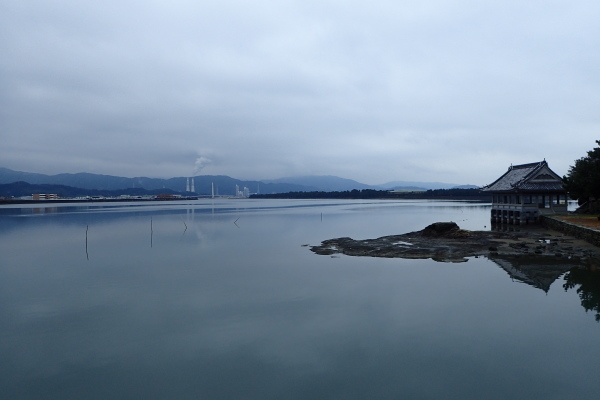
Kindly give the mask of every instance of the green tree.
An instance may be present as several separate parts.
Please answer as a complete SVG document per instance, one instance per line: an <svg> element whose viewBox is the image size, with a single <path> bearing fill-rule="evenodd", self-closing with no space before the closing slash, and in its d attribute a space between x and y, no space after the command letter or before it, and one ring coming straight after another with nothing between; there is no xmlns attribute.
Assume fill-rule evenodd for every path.
<svg viewBox="0 0 600 400"><path fill-rule="evenodd" d="M577 200L580 206L591 201L600 199L600 147L597 147L592 150L587 152L587 156L576 160L574 165L570 167L567 175L563 177L564 186L572 199ZM595 142L600 146L600 139Z"/></svg>

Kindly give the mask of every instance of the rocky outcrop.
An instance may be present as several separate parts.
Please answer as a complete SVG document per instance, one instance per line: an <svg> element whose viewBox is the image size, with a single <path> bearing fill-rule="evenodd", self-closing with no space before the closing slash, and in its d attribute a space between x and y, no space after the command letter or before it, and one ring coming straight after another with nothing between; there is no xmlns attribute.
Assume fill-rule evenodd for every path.
<svg viewBox="0 0 600 400"><path fill-rule="evenodd" d="M462 230L455 222L437 222L420 231L398 235L386 236L376 239L356 240L348 237L326 240L318 246L312 246L311 251L321 255L343 254L353 256L417 259L431 259L441 262L465 262L468 257L481 256L527 255L576 258L584 260L593 257L597 257L598 253L574 245L572 238L564 237L554 237L544 233L528 231L514 232L484 231L474 231Z"/></svg>

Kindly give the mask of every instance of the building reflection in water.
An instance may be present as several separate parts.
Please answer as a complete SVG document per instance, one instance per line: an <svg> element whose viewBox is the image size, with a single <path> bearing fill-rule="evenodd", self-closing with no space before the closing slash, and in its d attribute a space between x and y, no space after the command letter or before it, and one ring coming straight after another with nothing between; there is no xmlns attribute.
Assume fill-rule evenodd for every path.
<svg viewBox="0 0 600 400"><path fill-rule="evenodd" d="M600 322L600 261L596 259L589 259L584 263L576 259L570 259L546 257L524 256L494 256L488 258L504 270L505 270L514 281L520 282L541 290L547 293L554 282L562 276L563 280L562 288L566 291L575 290L581 300L581 304L586 311L592 311L597 322Z"/></svg>
<svg viewBox="0 0 600 400"><path fill-rule="evenodd" d="M495 263L508 273L513 280L524 283L547 292L554 281L570 270L574 269L585 268L580 262L561 258L533 256L490 256L489 259Z"/></svg>

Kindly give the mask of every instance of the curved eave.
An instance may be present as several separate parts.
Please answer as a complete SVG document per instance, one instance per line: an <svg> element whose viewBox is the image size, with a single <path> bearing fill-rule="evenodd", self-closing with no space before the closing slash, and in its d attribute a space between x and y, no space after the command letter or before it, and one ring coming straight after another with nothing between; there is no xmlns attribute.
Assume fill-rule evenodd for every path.
<svg viewBox="0 0 600 400"><path fill-rule="evenodd" d="M504 193L508 194L513 193L555 193L559 194L562 193L566 193L566 190L562 189L545 189L541 188L533 189L526 189L514 188L516 189L508 190L486 190L486 192L493 193Z"/></svg>

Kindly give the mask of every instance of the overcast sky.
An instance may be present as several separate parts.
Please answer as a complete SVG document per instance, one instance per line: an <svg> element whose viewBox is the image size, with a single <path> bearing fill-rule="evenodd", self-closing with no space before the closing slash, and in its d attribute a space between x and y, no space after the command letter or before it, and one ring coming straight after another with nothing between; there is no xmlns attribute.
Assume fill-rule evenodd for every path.
<svg viewBox="0 0 600 400"><path fill-rule="evenodd" d="M301 175L335 175L373 184L397 180L434 181L481 185L493 182L511 165L545 160L561 176L600 139L600 4L597 0L491 1L469 0L318 1L236 0L102 1L0 0L0 167L40 173L87 172L126 176L172 177L198 174L223 174L242 179L265 179Z"/></svg>

